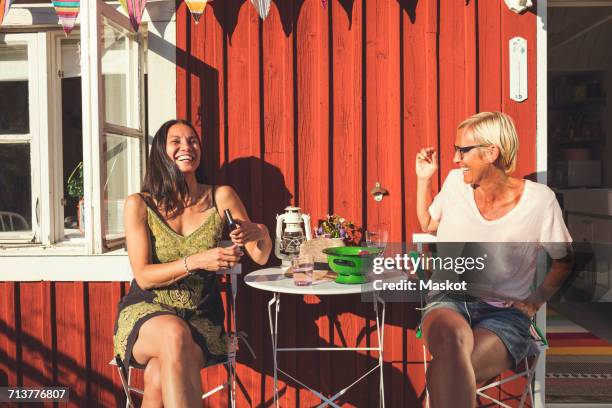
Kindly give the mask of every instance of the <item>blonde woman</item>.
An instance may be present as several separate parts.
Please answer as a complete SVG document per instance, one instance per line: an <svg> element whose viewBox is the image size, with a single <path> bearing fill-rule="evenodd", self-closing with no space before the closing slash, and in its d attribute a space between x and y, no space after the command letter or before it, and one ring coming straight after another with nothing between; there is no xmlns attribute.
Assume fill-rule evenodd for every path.
<svg viewBox="0 0 612 408"><path fill-rule="evenodd" d="M453 161L459 167L449 173L439 194L433 197L431 181L438 169L436 150L431 147L421 149L416 158L417 190L417 214L422 230L437 234L438 242L503 242L530 243L527 251L521 251L521 262L512 262L512 256L507 257L491 271L498 283L494 297L482 298L464 293L437 292L430 298L423 314L422 327L426 344L434 358L427 371L427 382L433 407L473 407L476 402L476 385L516 366L527 354L530 343L530 320L541 306L561 285L569 273L571 265L570 237L554 194L547 186L511 176L516 167L519 140L512 120L508 115L498 112L482 112L467 119L458 126ZM537 246L543 246L553 259L551 269L540 286L534 291L529 289L535 275ZM507 249L515 246L500 246Z"/></svg>

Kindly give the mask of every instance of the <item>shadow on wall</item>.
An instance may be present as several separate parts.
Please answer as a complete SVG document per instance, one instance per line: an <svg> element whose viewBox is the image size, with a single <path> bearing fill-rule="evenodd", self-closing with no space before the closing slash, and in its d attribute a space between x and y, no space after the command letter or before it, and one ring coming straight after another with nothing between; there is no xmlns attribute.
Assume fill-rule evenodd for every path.
<svg viewBox="0 0 612 408"><path fill-rule="evenodd" d="M25 348L47 358L52 358L51 369L52 373L46 373L36 366L41 361L24 361L19 352L17 358L8 355L5 350L0 348L0 361L15 372L17 379L17 384L8 384L8 374L0 370L0 386L23 386L25 382L30 383L34 382L43 386L70 386L70 401L80 407L91 406L93 396L91 392L92 384L98 389L113 393L116 406L121 406L126 402L121 386L113 381L114 371L110 365L106 367L106 372L98 372L87 366L89 361L79 361L61 352L51 349L41 342L39 338L34 337L22 331L15 332L0 318L0 336L9 339L8 344L17 344L18 349ZM76 378L83 382L81 387L69 382ZM93 352L105 353L109 350L94 350Z"/></svg>
<svg viewBox="0 0 612 408"><path fill-rule="evenodd" d="M217 179L224 180L236 190L244 204L250 217L254 222L263 223L269 228L273 242L275 238L274 232L276 227L276 215L284 213L284 208L291 204L292 195L286 185L284 176L279 168L256 157L251 156L235 159L219 168ZM274 259L271 263L277 263Z"/></svg>

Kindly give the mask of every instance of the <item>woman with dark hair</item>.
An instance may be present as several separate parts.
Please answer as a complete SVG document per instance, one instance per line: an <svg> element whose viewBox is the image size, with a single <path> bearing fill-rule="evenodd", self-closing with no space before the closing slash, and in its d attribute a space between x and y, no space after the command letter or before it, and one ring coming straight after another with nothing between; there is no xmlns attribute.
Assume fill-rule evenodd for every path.
<svg viewBox="0 0 612 408"><path fill-rule="evenodd" d="M134 278L129 292L120 303L114 338L115 352L126 366L130 364L144 369L144 388L143 407L184 407L199 406L202 392L200 369L227 358L227 339L223 328L224 312L215 272L234 267L242 255L241 246L258 265L267 262L272 246L268 230L264 225L251 222L241 200L231 187L200 184L195 176L202 156L201 144L193 126L185 120L170 120L162 125L154 137L142 192L128 197L125 203L124 216L127 249ZM230 209L239 227L229 234L234 245L225 249L218 246L223 230L225 209Z"/></svg>

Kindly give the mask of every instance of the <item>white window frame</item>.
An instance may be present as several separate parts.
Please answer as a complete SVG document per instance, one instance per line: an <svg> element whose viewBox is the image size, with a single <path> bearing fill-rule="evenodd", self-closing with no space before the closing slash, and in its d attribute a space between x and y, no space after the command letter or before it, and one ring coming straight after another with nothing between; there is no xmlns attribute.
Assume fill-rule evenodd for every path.
<svg viewBox="0 0 612 408"><path fill-rule="evenodd" d="M135 183L131 176L127 181L127 190L135 192L140 191L141 186L144 175L144 165L146 158L147 145L144 130L144 119L145 115L144 102L144 58L146 23L141 25L139 32L135 33L138 47L129 49L131 61L137 61L138 69L134 77L128 75L126 88L128 104L138 104L138 127L123 126L106 122L105 117L104 106L102 106L101 120L102 126L102 141L110 135L131 138L138 141L139 156L137 159L139 166L138 170L140 174ZM105 3L99 0L101 17L108 19L110 24L133 33L133 30L127 18ZM110 237L104 237L104 218L102 218L102 237L103 251L123 245L126 236ZM106 171L106 167L101 158L102 165L100 169L101 179L106 185L108 181ZM133 168L132 162L136 158L130 144L128 146L129 151L128 156L129 167ZM132 110L128 109L127 123L133 123ZM104 215L106 202L102 199L101 206ZM105 184L101 185L101 197L104 197ZM103 86L100 101L105 100ZM102 41L102 35L99 40Z"/></svg>
<svg viewBox="0 0 612 408"><path fill-rule="evenodd" d="M43 140L47 137L45 129L41 124L46 118L46 111L37 109L46 95L46 70L35 62L41 59L46 60L44 41L44 33L0 33L0 38L3 43L14 45L26 45L28 57L28 98L29 120L29 134L14 134L0 135L0 143L29 143L30 147L31 195L31 203L32 213L30 222L33 229L28 231L0 232L0 241L10 244L29 243L43 243L48 242L48 237L45 233L47 229L44 222L46 213L44 209L46 202L41 184L41 169L45 166L45 155L40 153L44 146Z"/></svg>
<svg viewBox="0 0 612 408"><path fill-rule="evenodd" d="M139 191L146 157L146 138L144 132L144 36L140 34L137 56L139 67L137 79L138 96L130 95L131 100L139 99L139 111L140 119L137 129L104 123L104 97L99 60L91 64L82 55L83 147L84 182L85 214L85 239L65 241L63 223L63 189L64 185L62 159L61 80L59 73L61 66L61 41L66 38L61 30L26 33L0 33L1 39L8 44L27 44L28 63L29 121L30 130L28 134L12 135L0 135L0 142L28 142L30 146L32 193L32 230L21 232L0 232L0 248L5 249L12 247L21 248L25 245L70 246L70 252L81 246L83 253L100 254L123 244L124 236L110 241L104 238L104 187L105 163L103 157L102 142L108 133L139 139L140 161L140 177L136 186L130 179L128 189L132 191ZM129 19L104 2L98 0L97 22L106 17L114 25L132 32ZM93 50L89 56L98 55L102 40L98 32L100 25L96 24L89 50ZM80 38L78 28L67 38ZM89 64L91 70L87 76L85 69ZM96 80L92 80L92 73L96 73ZM94 85L98 89L93 93Z"/></svg>
<svg viewBox="0 0 612 408"><path fill-rule="evenodd" d="M144 87L140 86L140 127L136 130L121 126L105 124L104 99L104 92L101 69L102 23L102 18L106 18L112 23L129 31L132 30L128 18L101 0L81 2L81 16L82 22L81 31L82 51L81 62L83 108L84 160L85 218L86 244L89 253L100 254L123 243L123 238L110 241L104 240L104 182L101 177L105 174L103 159L103 141L106 133L115 133L121 135L140 138L143 155L146 147L144 133ZM143 49L142 45L139 52L140 64L139 80L144 83Z"/></svg>

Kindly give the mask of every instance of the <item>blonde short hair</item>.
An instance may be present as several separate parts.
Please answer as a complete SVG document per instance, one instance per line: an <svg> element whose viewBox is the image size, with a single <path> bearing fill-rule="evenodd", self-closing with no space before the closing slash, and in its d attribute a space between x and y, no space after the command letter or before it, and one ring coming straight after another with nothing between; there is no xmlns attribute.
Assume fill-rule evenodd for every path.
<svg viewBox="0 0 612 408"><path fill-rule="evenodd" d="M519 147L519 142L514 123L510 116L501 112L481 112L465 120L458 126L458 130L462 129L472 135L476 143L486 145L494 145L498 147L500 151L500 155L498 160L507 175L516 170L517 154Z"/></svg>

